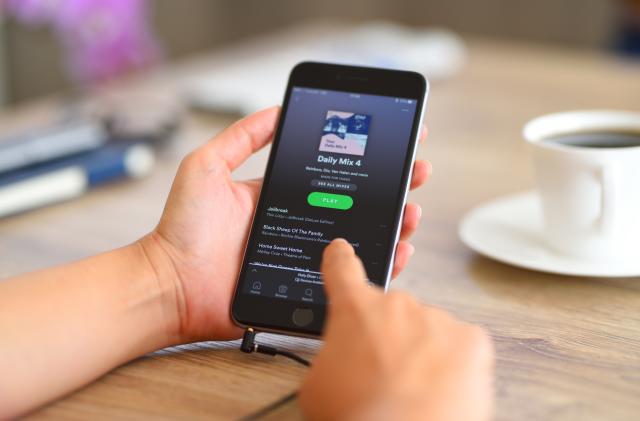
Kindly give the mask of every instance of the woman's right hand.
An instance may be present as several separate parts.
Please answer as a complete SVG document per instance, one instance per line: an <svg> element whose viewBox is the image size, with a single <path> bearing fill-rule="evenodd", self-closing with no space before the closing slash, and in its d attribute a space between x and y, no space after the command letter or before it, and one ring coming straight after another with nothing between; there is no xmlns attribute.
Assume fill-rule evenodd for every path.
<svg viewBox="0 0 640 421"><path fill-rule="evenodd" d="M406 293L392 292L386 295L378 289L367 286L364 267L350 244L338 238L325 249L321 270L330 304L324 339L325 343L313 363L300 392L299 401L305 415L311 419L387 419L458 420L472 421L490 419L492 407L493 347L488 335L480 328L457 320L443 310L422 305Z"/></svg>

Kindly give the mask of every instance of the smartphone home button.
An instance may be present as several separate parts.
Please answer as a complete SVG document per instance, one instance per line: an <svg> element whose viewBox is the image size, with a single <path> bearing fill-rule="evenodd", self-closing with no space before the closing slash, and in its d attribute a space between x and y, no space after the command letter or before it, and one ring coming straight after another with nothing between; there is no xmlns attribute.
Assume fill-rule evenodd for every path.
<svg viewBox="0 0 640 421"><path fill-rule="evenodd" d="M298 308L294 310L292 316L292 320L295 325L301 327L307 326L312 322L314 318L314 314L312 310L307 308Z"/></svg>

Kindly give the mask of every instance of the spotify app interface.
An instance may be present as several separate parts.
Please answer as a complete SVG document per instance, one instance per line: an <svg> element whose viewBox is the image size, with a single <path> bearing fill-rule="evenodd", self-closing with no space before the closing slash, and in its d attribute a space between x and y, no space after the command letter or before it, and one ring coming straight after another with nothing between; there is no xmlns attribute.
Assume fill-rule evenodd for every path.
<svg viewBox="0 0 640 421"><path fill-rule="evenodd" d="M269 184L263 194L264 207L256 217L256 228L246 254L247 266L241 288L247 294L314 304L324 304L325 300L319 268L323 250L332 239L340 236L350 242L363 262L370 281L379 284L384 282L385 262L392 243L394 217L401 195L401 184L405 161L409 151L411 131L417 104L415 99L411 99L294 87L291 93L288 109L284 111L284 122Z"/></svg>

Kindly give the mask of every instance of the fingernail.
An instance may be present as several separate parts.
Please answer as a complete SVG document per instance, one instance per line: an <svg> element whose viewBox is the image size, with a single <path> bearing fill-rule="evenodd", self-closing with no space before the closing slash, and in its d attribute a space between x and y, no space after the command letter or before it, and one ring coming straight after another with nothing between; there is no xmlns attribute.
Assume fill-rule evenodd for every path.
<svg viewBox="0 0 640 421"><path fill-rule="evenodd" d="M426 161L427 165L427 171L429 176L431 176L433 172L433 166L430 161Z"/></svg>
<svg viewBox="0 0 640 421"><path fill-rule="evenodd" d="M353 248L349 242L345 239L341 238L335 238L330 244L332 252L337 252L341 254L348 253L353 253Z"/></svg>
<svg viewBox="0 0 640 421"><path fill-rule="evenodd" d="M416 250L415 251L415 247L411 244L410 243L409 255L410 257L414 255Z"/></svg>

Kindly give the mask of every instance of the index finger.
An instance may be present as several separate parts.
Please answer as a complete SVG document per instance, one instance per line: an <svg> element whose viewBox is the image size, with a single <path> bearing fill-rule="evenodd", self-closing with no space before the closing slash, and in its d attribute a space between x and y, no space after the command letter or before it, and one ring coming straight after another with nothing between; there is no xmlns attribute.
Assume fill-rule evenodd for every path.
<svg viewBox="0 0 640 421"><path fill-rule="evenodd" d="M326 292L330 300L339 300L343 298L349 299L353 297L357 299L363 290L367 290L366 283L366 274L362 262L357 256L352 246L346 240L338 238L334 240L325 248L321 265L321 269Z"/></svg>

